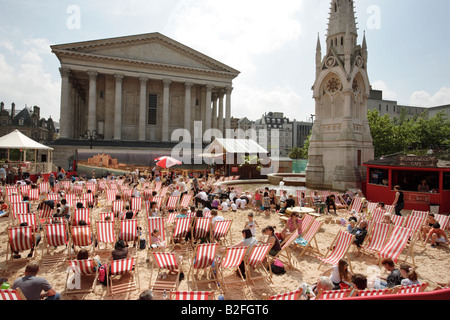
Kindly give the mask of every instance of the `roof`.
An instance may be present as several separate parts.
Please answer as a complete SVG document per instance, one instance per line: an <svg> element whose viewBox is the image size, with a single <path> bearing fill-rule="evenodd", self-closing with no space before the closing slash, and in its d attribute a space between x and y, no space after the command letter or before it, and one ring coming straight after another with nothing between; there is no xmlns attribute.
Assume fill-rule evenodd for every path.
<svg viewBox="0 0 450 320"><path fill-rule="evenodd" d="M37 142L29 138L20 132L19 130L16 130L0 138L0 149L20 149L43 150L53 150L53 148L48 147Z"/></svg>
<svg viewBox="0 0 450 320"><path fill-rule="evenodd" d="M450 168L450 162L431 156L420 156L409 154L398 153L391 155L385 156L379 159L369 161L364 164L367 166L376 166L399 167L425 168Z"/></svg>
<svg viewBox="0 0 450 320"><path fill-rule="evenodd" d="M212 153L212 151L216 151L219 149L226 153L243 154L268 154L268 151L262 147L255 141L251 139L224 139L216 138L206 149L205 153Z"/></svg>

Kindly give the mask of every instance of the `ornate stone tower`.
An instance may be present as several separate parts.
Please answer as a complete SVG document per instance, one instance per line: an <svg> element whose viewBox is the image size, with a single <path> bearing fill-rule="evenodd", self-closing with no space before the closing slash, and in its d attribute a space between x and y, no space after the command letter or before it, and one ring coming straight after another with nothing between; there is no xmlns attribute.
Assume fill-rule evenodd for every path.
<svg viewBox="0 0 450 320"><path fill-rule="evenodd" d="M319 37L316 52L316 79L312 89L314 93L316 118L313 127L309 152L309 161L306 171L306 185L311 188L323 188L344 191L350 188L360 188L362 180L365 175L365 168L361 165L374 157L373 142L367 117L367 102L370 92L370 84L367 71L367 48L365 36L361 45L357 45L357 30L353 0L332 0L331 5L326 43L327 47L325 56L323 56Z"/></svg>

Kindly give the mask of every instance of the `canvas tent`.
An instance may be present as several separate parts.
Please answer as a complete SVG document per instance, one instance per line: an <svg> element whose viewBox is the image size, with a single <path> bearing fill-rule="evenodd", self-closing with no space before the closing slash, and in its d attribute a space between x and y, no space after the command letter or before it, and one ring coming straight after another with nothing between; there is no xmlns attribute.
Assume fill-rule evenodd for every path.
<svg viewBox="0 0 450 320"><path fill-rule="evenodd" d="M21 165L26 165L25 169L31 174L36 173L48 173L52 171L52 165L51 161L53 148L48 147L33 140L28 137L20 132L19 130L16 130L0 138L0 149L7 149L7 158L8 162L14 166ZM23 161L17 162L14 163L10 162L10 150L17 149L24 151L23 157ZM37 163L37 153L39 150L43 151L47 151L47 163ZM26 155L28 150L34 150L35 154L35 160L34 164L26 161Z"/></svg>

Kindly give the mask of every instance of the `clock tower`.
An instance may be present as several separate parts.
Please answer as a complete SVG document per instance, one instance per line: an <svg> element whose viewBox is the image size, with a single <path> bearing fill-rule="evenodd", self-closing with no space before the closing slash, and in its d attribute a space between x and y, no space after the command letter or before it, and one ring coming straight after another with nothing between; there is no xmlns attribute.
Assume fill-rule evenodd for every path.
<svg viewBox="0 0 450 320"><path fill-rule="evenodd" d="M370 83L368 78L367 67L368 55L365 34L361 45L357 45L358 33L353 0L332 0L331 4L326 41L326 54L322 56L321 42L319 36L316 51L316 79L312 88L315 101L315 120L312 131L309 153L309 161L306 171L306 183L308 188L329 189L343 191L356 188L361 188L362 180L366 177L365 170L362 164L374 158L374 149L367 114L367 102L370 92Z"/></svg>

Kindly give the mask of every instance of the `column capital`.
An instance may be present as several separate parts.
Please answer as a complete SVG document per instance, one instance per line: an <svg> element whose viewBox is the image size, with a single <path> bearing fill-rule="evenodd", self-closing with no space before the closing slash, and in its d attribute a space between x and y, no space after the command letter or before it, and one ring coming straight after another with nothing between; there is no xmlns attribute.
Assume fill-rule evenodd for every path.
<svg viewBox="0 0 450 320"><path fill-rule="evenodd" d="M68 68L59 68L60 73L61 77L69 77L70 75L70 69Z"/></svg>
<svg viewBox="0 0 450 320"><path fill-rule="evenodd" d="M146 85L148 83L149 79L149 78L144 76L140 76L139 79L139 80L141 84L142 85Z"/></svg>
<svg viewBox="0 0 450 320"><path fill-rule="evenodd" d="M207 91L212 91L214 89L214 85L210 84L206 84L206 86L205 87Z"/></svg>
<svg viewBox="0 0 450 320"><path fill-rule="evenodd" d="M171 85L172 81L171 79L166 79L168 78L162 80L164 87L169 87Z"/></svg>
<svg viewBox="0 0 450 320"><path fill-rule="evenodd" d="M231 86L229 86L225 88L226 93L227 95L233 93L231 92L235 89Z"/></svg>
<svg viewBox="0 0 450 320"><path fill-rule="evenodd" d="M212 95L212 98L214 102L217 101L218 97L218 93L216 92L215 91Z"/></svg>
<svg viewBox="0 0 450 320"><path fill-rule="evenodd" d="M224 89L220 89L217 94L218 94L219 99L223 99L224 95L225 95L225 91Z"/></svg>
<svg viewBox="0 0 450 320"><path fill-rule="evenodd" d="M193 87L194 83L189 81L185 82L185 88L187 89L191 89Z"/></svg>
<svg viewBox="0 0 450 320"><path fill-rule="evenodd" d="M89 77L90 80L96 80L98 75L98 72L94 71L88 71L87 73Z"/></svg>
<svg viewBox="0 0 450 320"><path fill-rule="evenodd" d="M124 75L122 74L114 74L114 78L116 79L116 82L122 82L124 78Z"/></svg>

